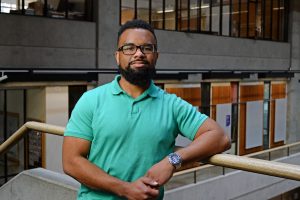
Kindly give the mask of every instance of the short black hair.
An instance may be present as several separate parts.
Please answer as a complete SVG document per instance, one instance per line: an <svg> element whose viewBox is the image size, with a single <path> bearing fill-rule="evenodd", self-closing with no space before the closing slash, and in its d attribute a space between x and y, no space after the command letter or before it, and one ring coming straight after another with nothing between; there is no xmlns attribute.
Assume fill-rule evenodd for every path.
<svg viewBox="0 0 300 200"><path fill-rule="evenodd" d="M150 24L142 20L138 19L134 19L129 21L128 21L120 27L119 31L118 32L118 38L117 43L119 43L119 41L120 37L125 30L130 29L139 28L144 29L150 31L153 35L157 43L157 40L154 30Z"/></svg>

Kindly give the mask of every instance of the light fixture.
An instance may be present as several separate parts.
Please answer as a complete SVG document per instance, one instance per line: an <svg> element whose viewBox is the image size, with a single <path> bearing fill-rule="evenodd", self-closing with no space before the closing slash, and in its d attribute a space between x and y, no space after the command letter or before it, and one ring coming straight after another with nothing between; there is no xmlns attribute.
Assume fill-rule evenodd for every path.
<svg viewBox="0 0 300 200"><path fill-rule="evenodd" d="M8 76L3 74L5 73L3 72L2 71L2 76L0 78L0 82L8 78Z"/></svg>

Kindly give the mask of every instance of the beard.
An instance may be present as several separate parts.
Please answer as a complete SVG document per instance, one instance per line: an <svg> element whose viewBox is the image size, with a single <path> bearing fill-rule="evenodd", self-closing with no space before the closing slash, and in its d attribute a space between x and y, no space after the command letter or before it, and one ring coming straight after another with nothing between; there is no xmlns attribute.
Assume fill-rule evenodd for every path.
<svg viewBox="0 0 300 200"><path fill-rule="evenodd" d="M149 86L150 83L154 76L156 72L155 67L153 66L144 67L138 68L136 69L131 67L130 62L127 67L124 70L119 64L118 68L121 75L130 83L137 86L141 87L145 87ZM149 64L148 62L147 64Z"/></svg>

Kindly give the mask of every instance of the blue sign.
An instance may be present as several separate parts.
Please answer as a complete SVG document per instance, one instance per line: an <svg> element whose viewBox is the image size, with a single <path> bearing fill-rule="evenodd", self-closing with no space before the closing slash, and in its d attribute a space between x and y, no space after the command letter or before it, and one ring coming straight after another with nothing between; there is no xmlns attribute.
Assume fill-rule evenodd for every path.
<svg viewBox="0 0 300 200"><path fill-rule="evenodd" d="M230 115L226 115L226 127L230 126L230 125L231 121L230 123L231 119L231 116Z"/></svg>

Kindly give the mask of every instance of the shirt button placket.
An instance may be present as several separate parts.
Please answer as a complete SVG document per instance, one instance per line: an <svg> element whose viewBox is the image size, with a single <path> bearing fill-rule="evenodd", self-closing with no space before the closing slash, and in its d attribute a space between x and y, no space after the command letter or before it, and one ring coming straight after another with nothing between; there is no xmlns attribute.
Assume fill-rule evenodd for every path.
<svg viewBox="0 0 300 200"><path fill-rule="evenodd" d="M138 103L134 101L132 102L131 111L132 116L133 114L137 114L139 111L137 104Z"/></svg>

